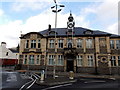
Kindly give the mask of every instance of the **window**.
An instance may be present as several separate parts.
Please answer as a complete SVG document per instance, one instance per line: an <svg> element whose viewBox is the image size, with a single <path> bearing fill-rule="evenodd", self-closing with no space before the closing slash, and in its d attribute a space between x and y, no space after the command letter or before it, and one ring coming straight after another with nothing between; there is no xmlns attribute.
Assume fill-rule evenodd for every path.
<svg viewBox="0 0 120 90"><path fill-rule="evenodd" d="M92 48L93 44L92 46L92 39L87 39L86 42L86 48Z"/></svg>
<svg viewBox="0 0 120 90"><path fill-rule="evenodd" d="M104 38L99 38L100 47L106 47L106 39Z"/></svg>
<svg viewBox="0 0 120 90"><path fill-rule="evenodd" d="M25 48L29 48L29 40L26 40L25 43Z"/></svg>
<svg viewBox="0 0 120 90"><path fill-rule="evenodd" d="M27 55L25 55L24 58L24 64L27 64Z"/></svg>
<svg viewBox="0 0 120 90"><path fill-rule="evenodd" d="M50 48L54 48L54 40L50 40Z"/></svg>
<svg viewBox="0 0 120 90"><path fill-rule="evenodd" d="M58 48L63 48L63 40L58 40Z"/></svg>
<svg viewBox="0 0 120 90"><path fill-rule="evenodd" d="M63 55L58 55L58 65L63 65Z"/></svg>
<svg viewBox="0 0 120 90"><path fill-rule="evenodd" d="M120 66L120 56L118 56L118 66Z"/></svg>
<svg viewBox="0 0 120 90"><path fill-rule="evenodd" d="M120 40L116 40L116 49L120 49Z"/></svg>
<svg viewBox="0 0 120 90"><path fill-rule="evenodd" d="M36 48L36 40L31 40L31 48Z"/></svg>
<svg viewBox="0 0 120 90"><path fill-rule="evenodd" d="M54 65L54 55L49 55L49 59L48 64L50 65Z"/></svg>
<svg viewBox="0 0 120 90"><path fill-rule="evenodd" d="M114 40L110 40L110 49L114 49Z"/></svg>
<svg viewBox="0 0 120 90"><path fill-rule="evenodd" d="M77 48L82 48L82 39L78 39L77 42Z"/></svg>
<svg viewBox="0 0 120 90"><path fill-rule="evenodd" d="M40 40L38 40L38 48L41 48Z"/></svg>
<svg viewBox="0 0 120 90"><path fill-rule="evenodd" d="M116 57L115 56L111 56L111 66L116 66Z"/></svg>
<svg viewBox="0 0 120 90"><path fill-rule="evenodd" d="M93 66L93 56L92 55L88 55L87 59L88 61L88 66Z"/></svg>
<svg viewBox="0 0 120 90"><path fill-rule="evenodd" d="M72 48L72 39L68 39L67 44L68 48Z"/></svg>
<svg viewBox="0 0 120 90"><path fill-rule="evenodd" d="M37 55L36 64L40 64L40 55Z"/></svg>
<svg viewBox="0 0 120 90"><path fill-rule="evenodd" d="M30 55L29 58L29 64L34 64L34 55Z"/></svg>
<svg viewBox="0 0 120 90"><path fill-rule="evenodd" d="M83 64L83 57L80 55L78 55L77 58L77 66L82 66Z"/></svg>

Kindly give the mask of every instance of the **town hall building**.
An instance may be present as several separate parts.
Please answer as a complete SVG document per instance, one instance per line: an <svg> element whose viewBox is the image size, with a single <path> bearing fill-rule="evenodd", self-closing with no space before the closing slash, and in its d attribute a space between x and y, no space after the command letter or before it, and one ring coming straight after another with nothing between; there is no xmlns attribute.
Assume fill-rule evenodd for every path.
<svg viewBox="0 0 120 90"><path fill-rule="evenodd" d="M38 32L30 32L26 34L22 34L20 38L19 63L20 64L22 64L22 69L37 70L45 69L45 70L49 71L53 71L54 67L56 71L57 72L67 72L72 71L76 73L78 72L81 73L89 73L108 74L115 74L120 73L120 35L116 35L109 33L97 30L93 30L85 28L79 27L75 27L75 22L73 17L71 13L70 12L70 16L68 18L67 27L65 28L51 28L51 25L49 25L48 29Z"/></svg>

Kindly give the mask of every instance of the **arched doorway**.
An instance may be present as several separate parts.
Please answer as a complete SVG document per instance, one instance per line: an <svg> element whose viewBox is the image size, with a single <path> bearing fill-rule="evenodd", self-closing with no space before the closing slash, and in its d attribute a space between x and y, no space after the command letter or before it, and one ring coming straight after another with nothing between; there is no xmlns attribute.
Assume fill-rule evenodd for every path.
<svg viewBox="0 0 120 90"><path fill-rule="evenodd" d="M66 68L67 72L72 71L74 71L74 63L75 55L73 54L67 54L66 56L67 64Z"/></svg>

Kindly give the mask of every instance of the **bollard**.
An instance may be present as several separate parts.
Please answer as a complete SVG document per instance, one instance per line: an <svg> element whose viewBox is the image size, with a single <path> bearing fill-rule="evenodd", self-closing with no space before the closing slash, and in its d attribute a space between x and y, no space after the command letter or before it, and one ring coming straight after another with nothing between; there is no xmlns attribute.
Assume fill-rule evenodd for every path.
<svg viewBox="0 0 120 90"><path fill-rule="evenodd" d="M40 82L44 82L44 76L45 74L43 69L41 72L41 77Z"/></svg>
<svg viewBox="0 0 120 90"><path fill-rule="evenodd" d="M74 79L74 73L75 72L71 71L69 73L69 79Z"/></svg>

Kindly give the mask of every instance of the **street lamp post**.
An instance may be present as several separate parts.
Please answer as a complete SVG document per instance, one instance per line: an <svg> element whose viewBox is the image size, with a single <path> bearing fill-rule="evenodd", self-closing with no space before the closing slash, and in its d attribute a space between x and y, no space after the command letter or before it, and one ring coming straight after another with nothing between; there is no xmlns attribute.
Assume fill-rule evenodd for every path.
<svg viewBox="0 0 120 90"><path fill-rule="evenodd" d="M64 5L58 5L56 1L57 0L54 0L55 5L50 8L53 9L53 8L55 9L51 11L55 13L55 51L54 64L53 77L55 80L55 71L56 71L55 67L56 63L55 64L56 58L57 48L56 47L57 43L56 42L56 37L57 25L57 13L61 11L63 9L58 9L58 7L64 7Z"/></svg>

